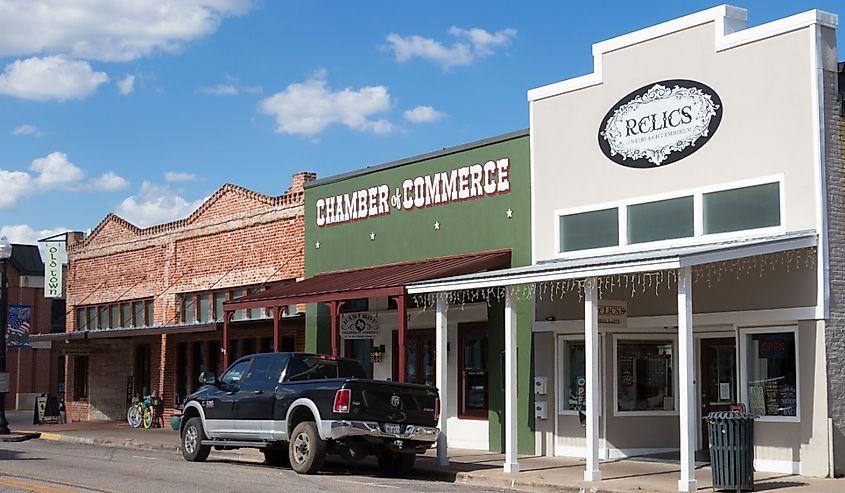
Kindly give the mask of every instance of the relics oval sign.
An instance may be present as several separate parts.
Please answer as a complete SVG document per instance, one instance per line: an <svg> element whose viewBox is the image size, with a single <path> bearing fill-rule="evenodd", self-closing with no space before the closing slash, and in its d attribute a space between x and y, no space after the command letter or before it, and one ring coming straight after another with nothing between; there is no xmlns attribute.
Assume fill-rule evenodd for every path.
<svg viewBox="0 0 845 493"><path fill-rule="evenodd" d="M712 137L719 125L722 117L722 102L714 90L705 84L690 80L677 79L649 84L625 96L605 116L599 129L599 144L602 151L608 158L620 165L635 168L653 168L669 164L684 158L699 149Z"/></svg>

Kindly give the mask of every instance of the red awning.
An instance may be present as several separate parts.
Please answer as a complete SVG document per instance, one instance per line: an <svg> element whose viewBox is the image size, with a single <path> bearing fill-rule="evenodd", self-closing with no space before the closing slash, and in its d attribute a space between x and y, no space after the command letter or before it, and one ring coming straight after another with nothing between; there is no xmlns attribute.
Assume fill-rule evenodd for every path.
<svg viewBox="0 0 845 493"><path fill-rule="evenodd" d="M402 295L405 291L405 285L420 281L480 272L486 270L508 266L510 262L510 250L497 250L463 255L433 258L410 262L397 263L365 268L322 273L296 283L280 286L223 303L227 311L339 300Z"/></svg>

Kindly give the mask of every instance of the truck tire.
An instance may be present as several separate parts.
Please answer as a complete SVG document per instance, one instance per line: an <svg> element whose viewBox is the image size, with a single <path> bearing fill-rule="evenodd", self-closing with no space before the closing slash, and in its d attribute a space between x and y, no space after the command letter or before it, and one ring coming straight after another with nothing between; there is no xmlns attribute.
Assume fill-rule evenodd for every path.
<svg viewBox="0 0 845 493"><path fill-rule="evenodd" d="M414 467L416 456L414 453L403 453L393 452L389 450L383 449L376 454L377 456L379 468L385 476L394 477L402 477L411 473Z"/></svg>
<svg viewBox="0 0 845 493"><path fill-rule="evenodd" d="M286 467L290 466L289 451L289 447L274 447L263 449L265 460L265 464L274 467Z"/></svg>
<svg viewBox="0 0 845 493"><path fill-rule="evenodd" d="M181 436L181 450L184 459L194 462L200 462L206 460L211 450L211 446L207 445L202 445L201 441L206 439L201 420L198 416L190 418L182 429Z"/></svg>
<svg viewBox="0 0 845 493"><path fill-rule="evenodd" d="M313 474L317 473L324 463L326 452L326 445L325 441L321 439L317 431L316 424L311 421L305 421L300 423L294 428L289 445L289 458L290 464L294 471L300 474Z"/></svg>

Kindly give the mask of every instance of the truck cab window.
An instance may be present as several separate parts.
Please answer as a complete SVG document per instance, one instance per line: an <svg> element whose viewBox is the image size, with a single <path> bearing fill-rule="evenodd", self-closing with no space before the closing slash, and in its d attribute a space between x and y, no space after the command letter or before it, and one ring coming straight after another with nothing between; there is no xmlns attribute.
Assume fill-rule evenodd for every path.
<svg viewBox="0 0 845 493"><path fill-rule="evenodd" d="M239 385L242 376L247 369L251 360L247 359L237 363L226 372L221 379L221 383L228 386L234 386Z"/></svg>

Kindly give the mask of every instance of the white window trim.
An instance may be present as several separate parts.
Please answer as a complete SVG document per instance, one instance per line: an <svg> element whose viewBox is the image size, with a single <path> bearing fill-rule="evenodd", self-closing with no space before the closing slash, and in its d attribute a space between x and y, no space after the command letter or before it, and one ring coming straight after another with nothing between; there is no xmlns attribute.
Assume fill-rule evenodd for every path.
<svg viewBox="0 0 845 493"><path fill-rule="evenodd" d="M678 384L678 348L677 333L673 334L624 334L613 334L613 417L636 416L679 416L678 403L678 395L679 391ZM648 341L653 340L663 341L670 340L672 344L673 397L675 401L674 410L670 411L653 410L651 411L620 411L618 408L618 345L619 341Z"/></svg>
<svg viewBox="0 0 845 493"><path fill-rule="evenodd" d="M696 188L638 197L629 199L554 210L554 258L580 258L600 255L684 246L741 238L767 236L785 233L785 215L786 209L784 175L778 174ZM759 228L721 233L705 234L703 223L703 194L725 191L760 185L765 185L770 183L779 183L779 212L780 224L776 226ZM627 206L680 198L687 196L693 196L693 237L688 237L632 244L627 243ZM560 237L560 217L569 215L590 212L594 212L617 208L619 242L617 246L579 250L570 252L561 252Z"/></svg>
<svg viewBox="0 0 845 493"><path fill-rule="evenodd" d="M556 381L557 383L555 387L557 414L560 416L577 416L579 411L568 409L567 395L563 392L563 388L568 379L566 373L568 365L566 346L568 342L579 342L584 343L585 339L584 335L574 335L557 335L556 340L555 368ZM599 416L602 416L604 385L601 383L597 402L598 404ZM603 350L603 345L604 335L599 334L599 358ZM599 371L597 377L599 382L603 382L603 370L602 365L599 365Z"/></svg>
<svg viewBox="0 0 845 493"><path fill-rule="evenodd" d="M771 326L767 327L739 328L739 337L741 401L750 411L748 396L748 379L749 363L748 358L749 336L754 334L793 333L795 345L796 387L796 416L760 416L755 420L759 422L785 422L796 423L801 421L801 375L799 330L797 325L790 325L786 326Z"/></svg>

